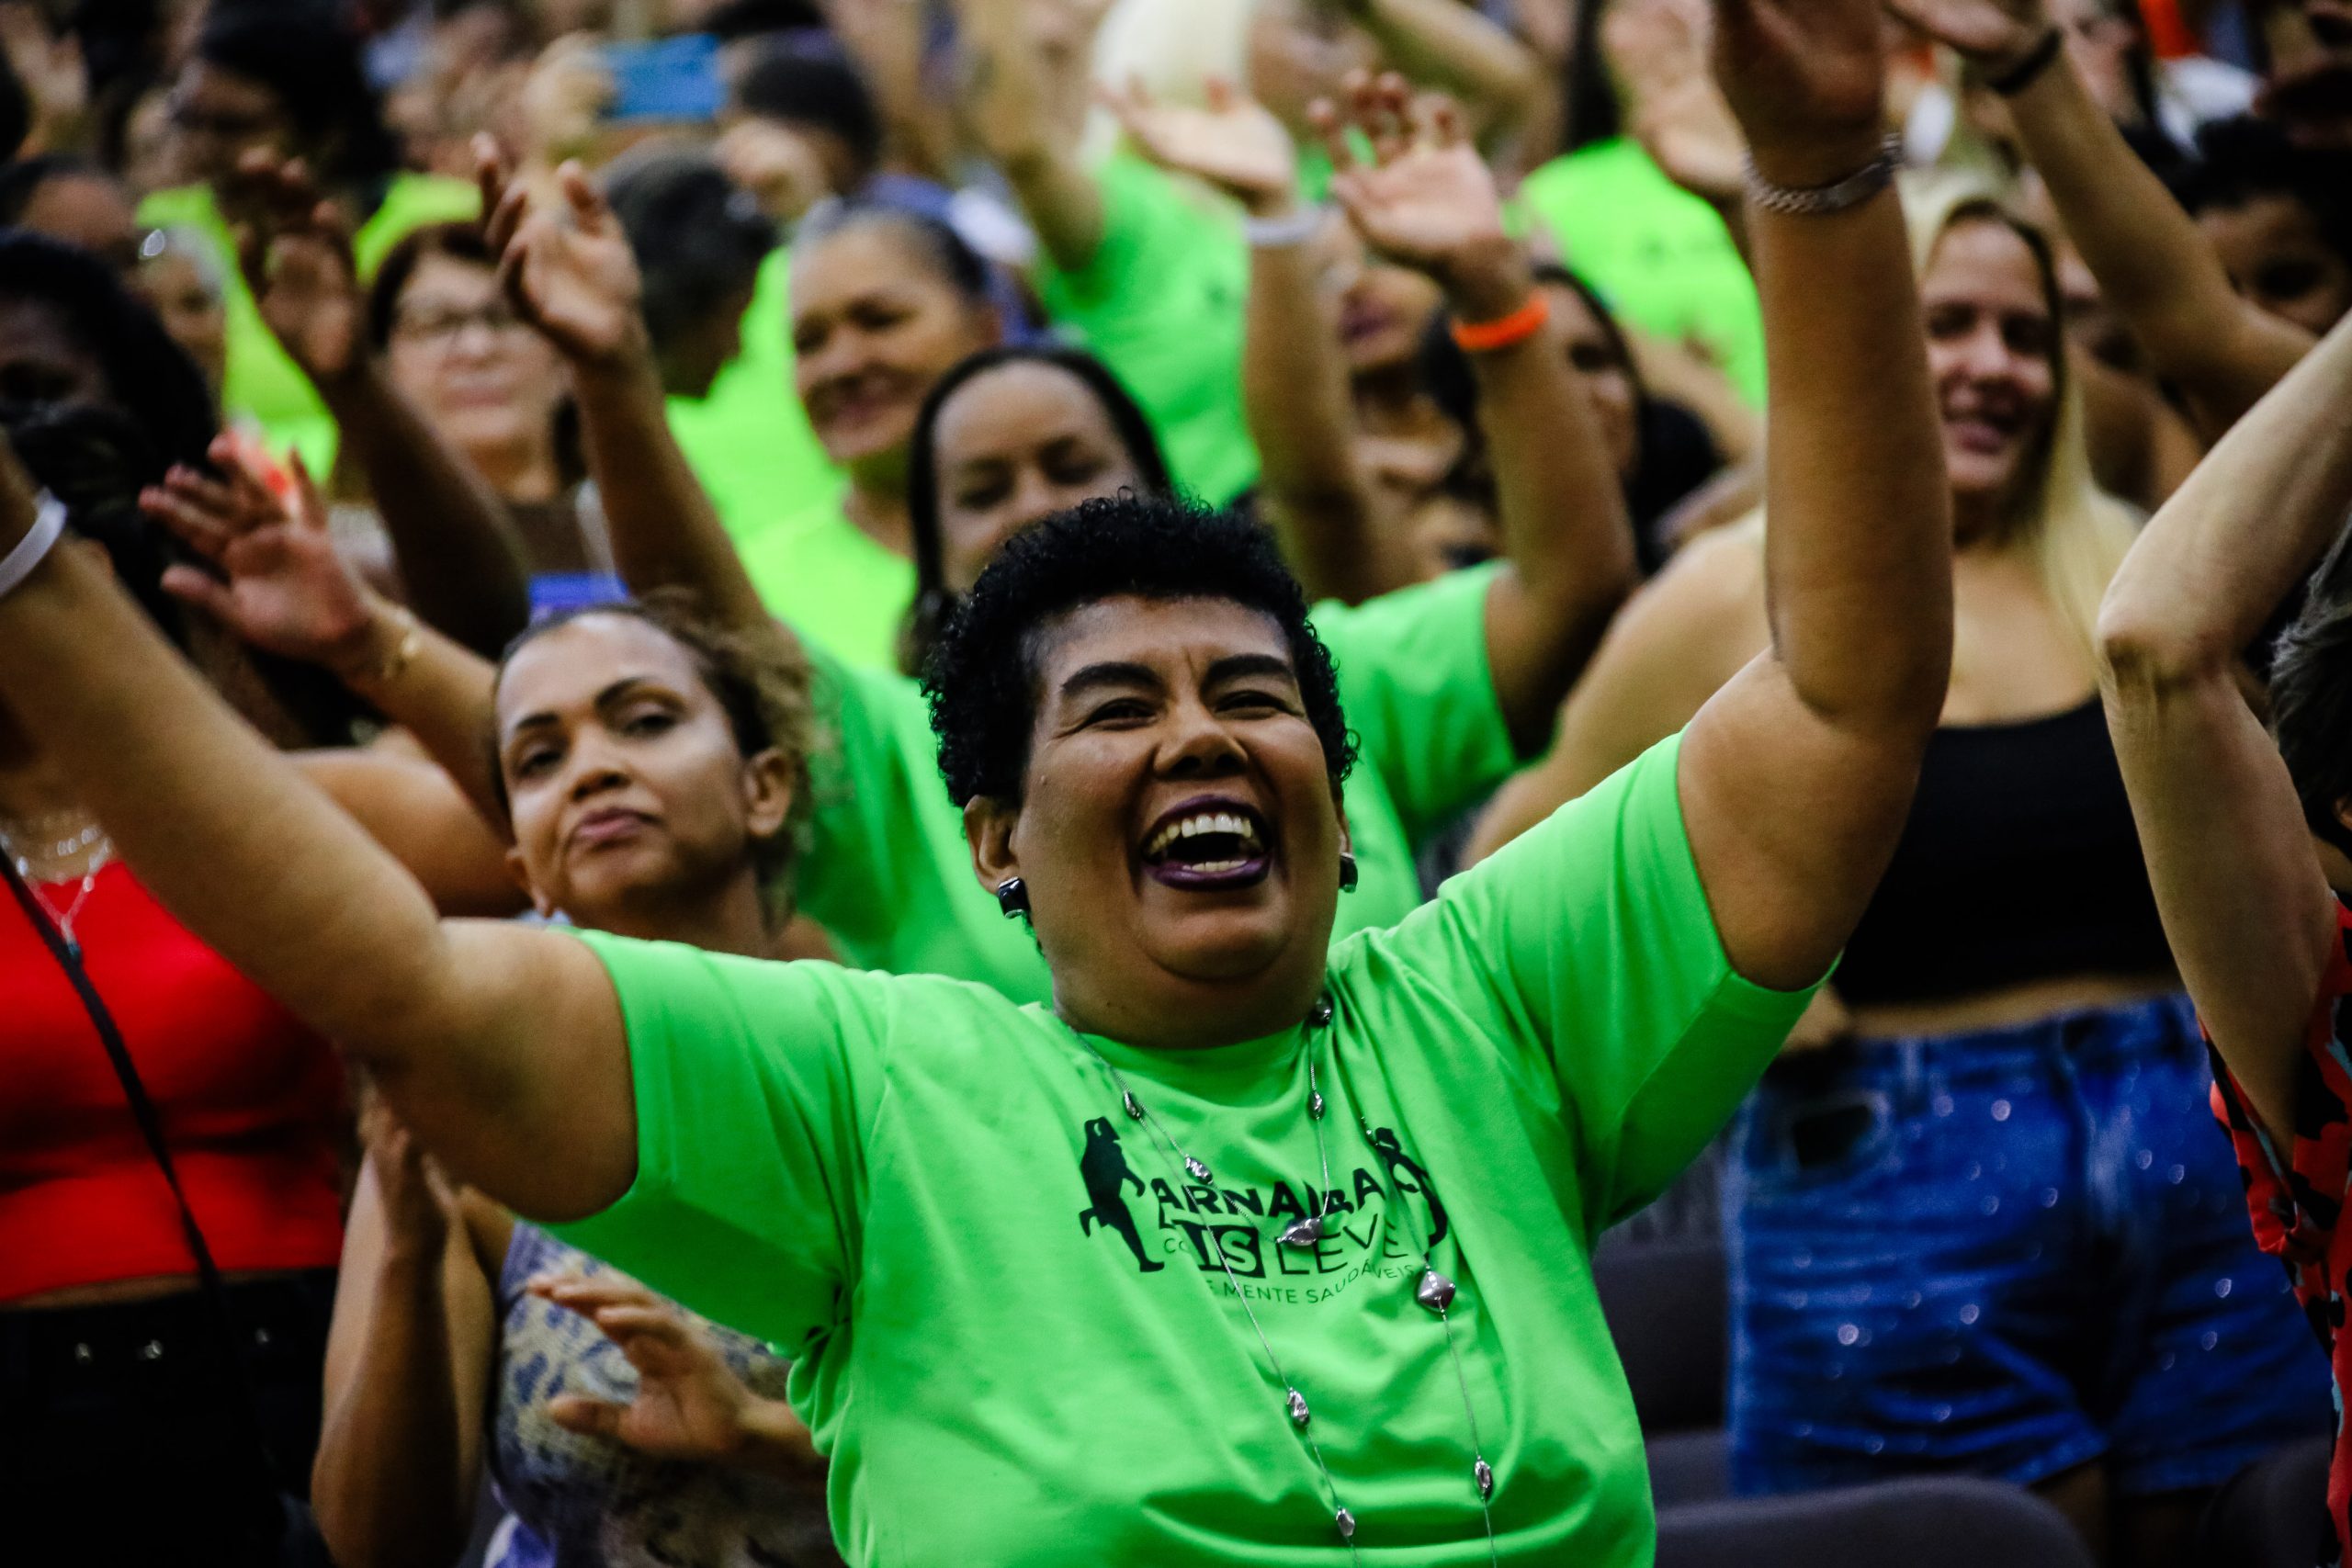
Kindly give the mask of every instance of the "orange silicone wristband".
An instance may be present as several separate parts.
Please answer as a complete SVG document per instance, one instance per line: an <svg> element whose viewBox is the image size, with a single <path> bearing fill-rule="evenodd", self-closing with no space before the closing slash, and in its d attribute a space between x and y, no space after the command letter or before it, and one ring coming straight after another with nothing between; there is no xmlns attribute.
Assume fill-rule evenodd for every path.
<svg viewBox="0 0 2352 1568"><path fill-rule="evenodd" d="M1504 316L1485 322L1453 322L1449 330L1455 344L1465 352L1476 353L1494 351L1523 342L1537 333L1550 319L1550 307L1547 296L1539 289L1532 292L1526 302Z"/></svg>

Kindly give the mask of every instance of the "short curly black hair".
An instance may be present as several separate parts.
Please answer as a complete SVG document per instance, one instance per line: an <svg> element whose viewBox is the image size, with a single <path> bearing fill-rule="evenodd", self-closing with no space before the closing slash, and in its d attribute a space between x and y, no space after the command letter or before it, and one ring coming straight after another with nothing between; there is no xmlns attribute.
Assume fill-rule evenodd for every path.
<svg viewBox="0 0 2352 1568"><path fill-rule="evenodd" d="M1346 727L1332 659L1308 619L1306 599L1265 527L1246 518L1173 497L1125 494L1090 500L1019 533L1005 544L951 615L922 674L942 770L951 798L960 806L977 798L1021 800L1039 692L1043 634L1058 616L1108 598L1128 594L1156 601L1200 598L1231 602L1272 616L1283 632L1309 720L1320 738L1331 780L1342 781L1355 761L1355 742Z"/></svg>

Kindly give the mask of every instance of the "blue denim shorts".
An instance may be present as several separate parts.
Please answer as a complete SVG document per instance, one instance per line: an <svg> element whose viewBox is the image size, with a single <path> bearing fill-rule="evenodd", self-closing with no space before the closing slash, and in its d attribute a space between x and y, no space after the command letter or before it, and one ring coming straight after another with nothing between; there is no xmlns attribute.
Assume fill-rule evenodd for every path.
<svg viewBox="0 0 2352 1568"><path fill-rule="evenodd" d="M1724 1212L1732 1290L1732 1362L1728 1423L1734 1486L1744 1493L1789 1492L1923 1472L1962 1472L2029 1484L2099 1459L2118 1495L2210 1488L2282 1441L2334 1428L2328 1376L2281 1267L2256 1250L2231 1146L2209 1109L2210 1069L2188 1004L2168 998L1980 1033L1864 1043L1776 1063L1743 1112L1725 1174Z"/></svg>

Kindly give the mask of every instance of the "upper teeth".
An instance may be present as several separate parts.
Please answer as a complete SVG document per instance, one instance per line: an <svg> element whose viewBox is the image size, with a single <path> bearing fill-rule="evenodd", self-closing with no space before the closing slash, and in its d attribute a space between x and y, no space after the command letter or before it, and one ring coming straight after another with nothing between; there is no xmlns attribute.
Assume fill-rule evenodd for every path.
<svg viewBox="0 0 2352 1568"><path fill-rule="evenodd" d="M1226 834L1239 837L1246 848L1255 851L1261 845L1255 826L1249 818L1234 814L1204 811L1180 818L1163 827L1146 845L1146 856L1156 856L1163 852L1177 840L1207 834Z"/></svg>

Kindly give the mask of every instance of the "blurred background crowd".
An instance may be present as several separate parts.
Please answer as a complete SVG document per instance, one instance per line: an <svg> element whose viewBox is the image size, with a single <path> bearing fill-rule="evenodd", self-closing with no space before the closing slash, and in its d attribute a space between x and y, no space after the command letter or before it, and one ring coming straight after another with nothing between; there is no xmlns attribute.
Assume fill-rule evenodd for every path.
<svg viewBox="0 0 2352 1568"><path fill-rule="evenodd" d="M773 952L1046 994L1042 961L974 886L914 678L954 606L1015 531L1094 495L1180 492L1262 521L1318 608L1366 757L1347 801L1364 881L1343 919L1382 926L1682 725L1769 640L1760 569L1767 362L1742 214L1744 142L1714 76L1704 0L0 0L0 424L198 668L404 861L446 912L594 921L594 891L530 883L529 757L483 747L471 674L530 626L628 596L801 781ZM2287 1274L2259 1253L2095 696L2094 614L2139 525L2352 308L2352 6L2342 0L1888 0L1887 123L1915 238L1928 345L1957 523L1962 660L1902 851L1837 977L1729 1134L1663 1198L1610 1235L1595 1267L1645 1429L1666 1563L2315 1564L2327 1544L2328 1370ZM818 1448L790 1416L777 1349L689 1315L447 1179L306 1036L122 879L103 831L31 761L0 756L0 836L37 906L88 958L138 1066L128 1089L28 915L0 908L0 1561L390 1564L811 1564L833 1562ZM1381 138L1378 95L1433 94L1481 172L1436 189L1335 201L1331 186ZM1478 337L1489 213L1532 276L1555 363L1536 379L1491 370ZM614 929L729 945L616 904ZM256 1450L291 1523L251 1520ZM214 1314L223 1300L239 1346L223 1382ZM771 617L797 637L747 652Z"/></svg>

